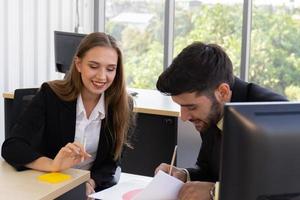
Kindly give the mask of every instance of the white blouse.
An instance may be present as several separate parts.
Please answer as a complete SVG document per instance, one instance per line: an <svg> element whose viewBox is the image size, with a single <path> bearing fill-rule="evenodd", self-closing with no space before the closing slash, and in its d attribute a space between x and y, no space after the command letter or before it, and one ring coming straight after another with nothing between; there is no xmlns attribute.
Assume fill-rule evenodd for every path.
<svg viewBox="0 0 300 200"><path fill-rule="evenodd" d="M105 117L105 110L104 93L103 93L94 109L92 111L89 118L87 118L85 109L83 103L81 94L79 95L77 99L76 114L76 123L75 136L74 141L76 141L84 145L84 138L86 138L86 146L85 146L87 153L89 153L92 157L87 159L83 162L75 166L75 168L86 169L90 169L93 164L94 160L96 159L97 149L102 147L98 147L99 140L101 127L101 122Z"/></svg>

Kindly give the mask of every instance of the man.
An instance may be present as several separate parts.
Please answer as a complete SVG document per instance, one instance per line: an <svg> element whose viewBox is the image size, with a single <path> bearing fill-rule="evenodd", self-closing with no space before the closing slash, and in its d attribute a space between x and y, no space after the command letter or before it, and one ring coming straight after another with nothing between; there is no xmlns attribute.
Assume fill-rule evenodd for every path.
<svg viewBox="0 0 300 200"><path fill-rule="evenodd" d="M248 102L271 101L286 101L286 98L271 91L252 83L244 82L233 75L233 70L232 63L228 56L219 45L211 44L205 44L200 42L195 42L187 47L175 58L170 66L160 76L157 82L157 89L163 93L171 96L174 102L180 105L181 109L181 120L192 122L200 133L202 139L202 143L196 164L198 168L182 169L174 167L171 174L184 182L186 182L179 193L179 199L184 200L207 200L212 199L214 186L215 182L219 181L219 173L220 151L222 132L223 107L226 102ZM161 164L156 170L168 171L170 166L166 164Z"/></svg>

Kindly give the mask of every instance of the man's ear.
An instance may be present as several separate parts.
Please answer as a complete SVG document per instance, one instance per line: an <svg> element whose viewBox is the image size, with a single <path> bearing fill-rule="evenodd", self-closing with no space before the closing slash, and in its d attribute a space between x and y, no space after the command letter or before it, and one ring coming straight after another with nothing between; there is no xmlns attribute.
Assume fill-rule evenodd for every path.
<svg viewBox="0 0 300 200"><path fill-rule="evenodd" d="M74 59L74 63L76 68L78 72L81 72L81 59L80 58L76 56Z"/></svg>
<svg viewBox="0 0 300 200"><path fill-rule="evenodd" d="M221 103L230 102L231 96L232 90L231 92L230 86L226 83L221 83L217 88L215 91L215 96L218 101L219 102Z"/></svg>

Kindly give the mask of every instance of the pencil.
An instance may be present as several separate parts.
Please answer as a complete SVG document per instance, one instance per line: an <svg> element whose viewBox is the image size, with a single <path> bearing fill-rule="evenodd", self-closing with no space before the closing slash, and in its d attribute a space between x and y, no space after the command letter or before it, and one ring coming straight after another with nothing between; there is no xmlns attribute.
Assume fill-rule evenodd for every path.
<svg viewBox="0 0 300 200"><path fill-rule="evenodd" d="M87 140L85 135L84 137L83 146L84 151L86 151L86 144Z"/></svg>
<svg viewBox="0 0 300 200"><path fill-rule="evenodd" d="M176 154L177 150L177 144L174 149L173 155L172 158L170 167L169 171L169 175L171 175L173 166L175 161Z"/></svg>
<svg viewBox="0 0 300 200"><path fill-rule="evenodd" d="M86 150L86 145L87 139L86 141L86 136L84 136L83 141L83 147L84 153ZM81 159L81 162L85 161L84 160L84 155Z"/></svg>

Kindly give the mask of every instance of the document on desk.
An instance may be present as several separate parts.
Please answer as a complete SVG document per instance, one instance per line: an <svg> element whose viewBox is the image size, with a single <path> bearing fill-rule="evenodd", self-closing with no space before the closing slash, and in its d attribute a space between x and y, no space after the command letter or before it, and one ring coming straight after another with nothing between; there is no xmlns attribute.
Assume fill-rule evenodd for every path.
<svg viewBox="0 0 300 200"><path fill-rule="evenodd" d="M178 179L169 175L162 171L159 171L155 176L151 182L147 185L147 187L135 196L134 196L132 200L158 200L162 199L167 200L174 200L178 199L178 195L179 191L183 185L184 183Z"/></svg>
<svg viewBox="0 0 300 200"><path fill-rule="evenodd" d="M97 193L88 196L96 199L111 200L155 200L159 199L172 200L176 200L180 189L184 183L181 181L161 171L159 171L152 180L147 180L138 179L134 178L125 180L126 181L121 181L116 185L112 187Z"/></svg>
<svg viewBox="0 0 300 200"><path fill-rule="evenodd" d="M118 184L105 190L89 195L89 197L97 199L110 200L129 200L128 194L132 193L134 191L140 190L146 187L152 179L151 177L148 177L130 174L124 173L122 173Z"/></svg>

